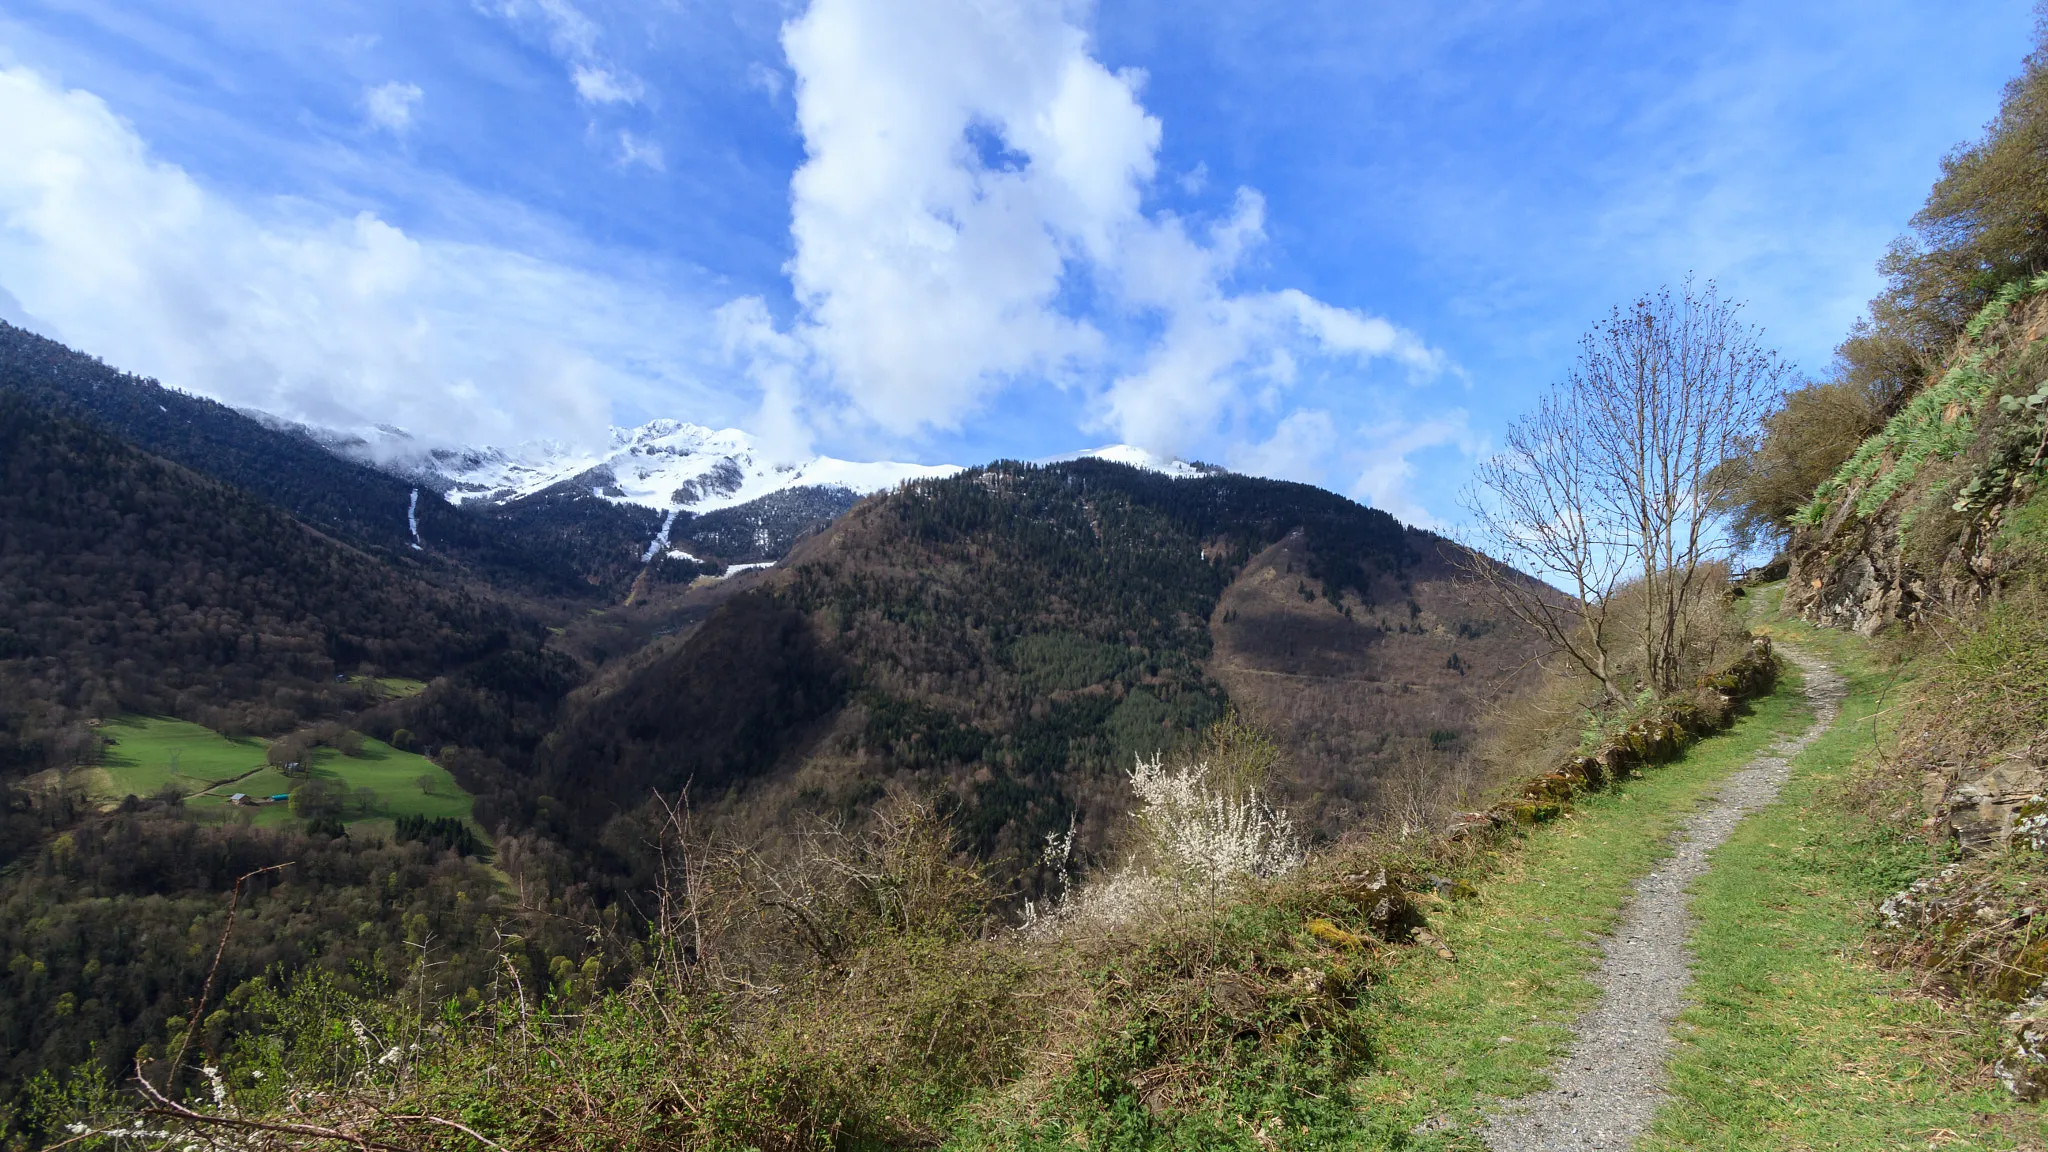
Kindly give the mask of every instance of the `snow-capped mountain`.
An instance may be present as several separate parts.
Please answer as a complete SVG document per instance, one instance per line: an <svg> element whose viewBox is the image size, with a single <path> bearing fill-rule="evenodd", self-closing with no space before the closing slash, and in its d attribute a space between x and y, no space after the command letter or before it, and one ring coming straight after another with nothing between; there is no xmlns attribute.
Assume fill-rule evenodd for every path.
<svg viewBox="0 0 2048 1152"><path fill-rule="evenodd" d="M1098 459L1160 473L1179 478L1191 478L1222 473L1226 470L1212 465L1183 460L1177 457L1163 457L1137 446L1128 444L1114 444L1050 457L1037 461L1041 464L1051 464L1083 459Z"/></svg>
<svg viewBox="0 0 2048 1152"><path fill-rule="evenodd" d="M396 475L455 504L486 513L499 528L514 524L564 540L593 555L629 547L641 565L661 556L690 563L755 564L777 560L800 538L846 513L861 497L910 480L950 476L961 468L887 461L859 462L820 455L792 463L772 463L743 429L718 430L669 418L612 430L610 444L595 450L540 439L511 447L435 448L392 426L348 434L251 414L273 427L306 437L329 451ZM1043 459L1040 464L1095 458L1183 479L1212 474L1219 468L1158 455L1133 445L1114 444Z"/></svg>
<svg viewBox="0 0 2048 1152"><path fill-rule="evenodd" d="M374 445L365 440L331 445L341 453L376 458L380 466L414 476L441 492L452 503L506 504L562 487L578 487L603 500L664 511L674 509L698 515L742 505L776 493L799 488L832 488L864 494L887 489L908 480L946 476L960 470L958 466L848 461L822 455L784 465L766 461L749 434L739 429L716 430L678 420L660 419L635 428L614 428L609 446L593 452L550 441L535 441L511 447L407 450L395 430L385 430L385 441Z"/></svg>
<svg viewBox="0 0 2048 1152"><path fill-rule="evenodd" d="M383 430L385 442L376 446L364 441L334 445L342 453L382 456L383 466L414 474L441 492L452 503L503 504L573 485L600 499L658 510L680 509L695 516L745 504L775 493L802 488L840 489L862 495L891 488L904 481L940 477L960 471L957 465L924 465L889 461L857 462L821 455L794 463L767 463L746 431L730 428L717 430L677 420L659 419L635 428L613 428L611 445L600 451L580 450L552 441L534 441L508 448L407 450L396 429ZM1219 472L1214 466L1161 456L1131 444L1115 444L1049 457L1040 464L1098 458L1185 479Z"/></svg>

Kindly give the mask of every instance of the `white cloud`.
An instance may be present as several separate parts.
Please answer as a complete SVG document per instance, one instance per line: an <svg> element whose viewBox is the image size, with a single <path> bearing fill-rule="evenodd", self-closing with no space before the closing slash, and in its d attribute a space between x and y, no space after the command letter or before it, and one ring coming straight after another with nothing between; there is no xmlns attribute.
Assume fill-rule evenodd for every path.
<svg viewBox="0 0 2048 1152"><path fill-rule="evenodd" d="M92 93L58 89L27 68L0 69L0 299L35 318L46 333L125 367L227 402L346 428L391 422L425 434L468 441L522 439L541 429L566 440L602 435L612 396L664 390L671 405L688 393L692 348L709 342L708 317L661 294L504 249L415 238L369 213L324 216L302 201L246 209L201 186L180 168L153 158L136 133ZM724 419L708 393L697 393L695 412Z"/></svg>
<svg viewBox="0 0 2048 1152"><path fill-rule="evenodd" d="M538 28L545 34L551 52L569 68L570 80L583 103L597 105L641 102L646 88L638 77L605 58L598 48L600 27L569 0L477 0L478 10L519 25Z"/></svg>
<svg viewBox="0 0 2048 1152"><path fill-rule="evenodd" d="M772 100L778 100L787 86L786 75L780 70L756 61L749 64L746 70L746 81L748 85L765 93Z"/></svg>
<svg viewBox="0 0 2048 1152"><path fill-rule="evenodd" d="M1100 426L1162 454L1199 450L1227 422L1273 410L1300 369L1388 359L1424 375L1441 369L1440 356L1386 320L1320 302L1298 291L1240 291L1233 282L1264 235L1262 198L1242 189L1230 214L1209 225L1144 208L1156 176L1162 124L1140 104L1142 74L1105 68L1066 5L1020 0L962 4L946 0L817 0L783 32L808 158L792 181L794 257L790 265L808 371L856 419L897 435L956 428L1003 387L1045 381L1086 390Z"/></svg>
<svg viewBox="0 0 2048 1152"><path fill-rule="evenodd" d="M615 72L607 68L591 66L578 66L572 69L572 81L581 99L592 104L632 103L640 100L645 92L637 78Z"/></svg>
<svg viewBox="0 0 2048 1152"><path fill-rule="evenodd" d="M801 342L778 330L761 297L743 297L724 306L716 312L717 329L726 357L746 363L751 381L763 399L751 425L759 448L770 461L794 462L811 455L812 428L802 414L802 373L806 367L807 353Z"/></svg>
<svg viewBox="0 0 2048 1152"><path fill-rule="evenodd" d="M401 135L411 127L415 109L421 103L424 93L417 84L393 81L366 90L364 101L370 125Z"/></svg>
<svg viewBox="0 0 2048 1152"><path fill-rule="evenodd" d="M631 131L621 130L619 134L620 154L620 163L624 165L640 165L655 171L665 171L665 159L663 150L658 142L637 135Z"/></svg>
<svg viewBox="0 0 2048 1152"><path fill-rule="evenodd" d="M1337 446L1339 437L1336 421L1330 412L1320 409L1305 409L1291 413L1277 424L1271 436L1260 442L1238 446L1225 461L1232 470L1248 474L1320 484L1325 479L1328 459Z"/></svg>
<svg viewBox="0 0 2048 1152"><path fill-rule="evenodd" d="M1412 456L1428 450L1450 448L1460 453L1468 464L1486 451L1485 439L1470 428L1467 411L1456 408L1415 422L1393 414L1359 429L1351 455L1358 470L1350 495L1416 526L1442 528L1442 522L1415 499L1410 489L1418 471Z"/></svg>

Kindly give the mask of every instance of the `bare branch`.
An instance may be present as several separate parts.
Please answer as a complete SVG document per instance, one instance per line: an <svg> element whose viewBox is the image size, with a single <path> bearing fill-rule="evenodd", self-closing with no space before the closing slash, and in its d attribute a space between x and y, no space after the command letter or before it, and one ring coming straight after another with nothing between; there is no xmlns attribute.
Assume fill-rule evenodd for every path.
<svg viewBox="0 0 2048 1152"><path fill-rule="evenodd" d="M202 1021L205 1005L209 1002L214 985L235 925L244 884L256 876L290 867L295 860L250 871L237 878L232 893L226 924L217 945L216 953L201 992L181 1037L179 1047L167 1073L166 1092L174 1092L193 1038Z"/></svg>
<svg viewBox="0 0 2048 1152"><path fill-rule="evenodd" d="M1481 555L1470 567L1495 602L1598 680L1611 700L1620 697L1615 661L1624 649L1612 631L1617 594L1629 590L1640 676L1661 693L1677 688L1694 644L1691 607L1709 590L1729 539L1721 515L1737 470L1722 466L1745 452L1766 409L1790 370L1710 282L1699 286L1688 278L1676 291L1664 289L1617 309L1584 336L1571 372L1506 432L1504 450L1481 464L1466 498ZM1509 564L1564 585L1560 598L1505 567Z"/></svg>

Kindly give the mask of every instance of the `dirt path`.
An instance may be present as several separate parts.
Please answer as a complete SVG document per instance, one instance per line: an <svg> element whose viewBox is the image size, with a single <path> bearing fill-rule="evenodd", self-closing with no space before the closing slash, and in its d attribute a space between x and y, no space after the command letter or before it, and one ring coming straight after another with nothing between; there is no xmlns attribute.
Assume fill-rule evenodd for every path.
<svg viewBox="0 0 2048 1152"><path fill-rule="evenodd" d="M1729 779L1718 794L1680 829L1675 855L1635 884L1635 897L1604 947L1604 957L1594 980L1603 990L1599 1003L1576 1024L1574 1046L1553 1074L1553 1088L1505 1106L1484 1133L1487 1146L1495 1152L1630 1149L1663 1100L1664 1067L1670 1043L1670 1029L1691 978L1687 943L1693 924L1687 887L1708 870L1708 854L1725 841L1745 814L1774 800L1789 771L1789 760L1832 725L1845 692L1844 682L1818 658L1783 646L1779 653L1802 670L1816 719L1802 735L1777 742Z"/></svg>

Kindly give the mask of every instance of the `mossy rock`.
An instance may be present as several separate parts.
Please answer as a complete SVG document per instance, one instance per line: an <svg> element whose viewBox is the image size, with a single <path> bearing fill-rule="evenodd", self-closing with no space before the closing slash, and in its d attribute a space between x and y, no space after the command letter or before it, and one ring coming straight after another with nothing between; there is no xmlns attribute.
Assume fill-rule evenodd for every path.
<svg viewBox="0 0 2048 1152"><path fill-rule="evenodd" d="M2048 977L2048 937L2034 941L2023 949L2001 968L1986 990L1991 997L1999 1001L2016 1002L2028 996Z"/></svg>
<svg viewBox="0 0 2048 1152"><path fill-rule="evenodd" d="M1525 785L1523 796L1527 801L1568 800L1576 791L1574 779L1564 773L1553 773L1536 779Z"/></svg>
<svg viewBox="0 0 2048 1152"><path fill-rule="evenodd" d="M1339 926L1332 920L1320 916L1306 920L1305 930L1316 939L1348 951L1359 951L1371 943L1371 938L1363 934L1351 932Z"/></svg>
<svg viewBox="0 0 2048 1152"><path fill-rule="evenodd" d="M1551 822L1563 814L1563 805L1553 802L1525 801L1508 806L1507 815L1518 825L1533 825Z"/></svg>

